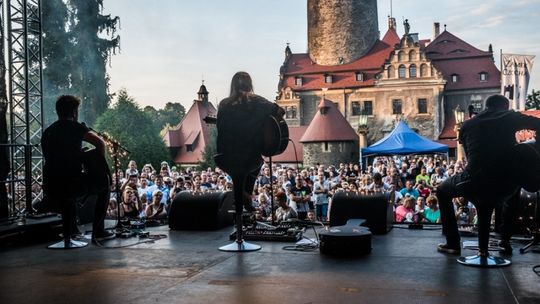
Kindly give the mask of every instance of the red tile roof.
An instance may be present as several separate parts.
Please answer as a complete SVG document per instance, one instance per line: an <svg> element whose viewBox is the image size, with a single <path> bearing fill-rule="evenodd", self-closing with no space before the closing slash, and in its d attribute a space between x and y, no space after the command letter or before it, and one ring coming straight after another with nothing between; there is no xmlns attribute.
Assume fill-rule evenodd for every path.
<svg viewBox="0 0 540 304"><path fill-rule="evenodd" d="M320 65L313 62L307 53L292 54L285 64L282 71L284 79L283 84L286 87L291 87L296 91L317 90L323 87L328 88L361 87L373 86L376 74L381 72L385 61L389 58L390 53L394 50L394 46L401 41L394 29L389 29L382 40L378 40L366 55L350 63L341 65L329 66ZM324 83L324 74L330 74L334 77L332 83ZM356 81L356 72L360 72L364 73L364 81ZM295 76L302 76L302 86L295 85Z"/></svg>
<svg viewBox="0 0 540 304"><path fill-rule="evenodd" d="M455 127L456 122L455 121L455 117L452 115L447 115L445 118L444 126L439 136L439 139L454 139L458 136L457 135L454 129Z"/></svg>
<svg viewBox="0 0 540 304"><path fill-rule="evenodd" d="M178 148L178 152L173 158L174 162L180 164L196 164L202 159L202 155L208 139L208 126L202 119L209 115L214 117L216 114L216 108L210 103L195 100L183 119L176 127L170 129L163 137L167 147L172 148ZM186 145L192 145L192 151L187 151Z"/></svg>
<svg viewBox="0 0 540 304"><path fill-rule="evenodd" d="M272 161L282 163L303 163L303 144L299 142L301 138L304 134L308 127L309 126L290 126L289 129L289 137L293 142L292 144L290 141L285 151L281 154L272 157ZM296 153L294 152L296 147Z"/></svg>
<svg viewBox="0 0 540 304"><path fill-rule="evenodd" d="M442 73L444 78L447 82L445 90L457 90L472 89L495 88L500 87L500 72L495 65L493 59L493 54L489 52L480 50L469 44L445 30L432 42L425 48L426 55L433 63L436 68ZM487 81L480 81L480 75L481 71L487 73ZM452 75L458 75L458 82L452 82Z"/></svg>
<svg viewBox="0 0 540 304"><path fill-rule="evenodd" d="M319 109L315 115L308 127L305 133L299 141L303 143L312 142L322 142L329 141L327 142L344 141L358 141L359 137L346 119L330 100L322 99L318 107ZM325 114L321 114L322 107L326 109Z"/></svg>
<svg viewBox="0 0 540 304"><path fill-rule="evenodd" d="M392 47L396 46L395 45L400 43L400 38L395 29L393 28L389 28L382 40L383 42Z"/></svg>

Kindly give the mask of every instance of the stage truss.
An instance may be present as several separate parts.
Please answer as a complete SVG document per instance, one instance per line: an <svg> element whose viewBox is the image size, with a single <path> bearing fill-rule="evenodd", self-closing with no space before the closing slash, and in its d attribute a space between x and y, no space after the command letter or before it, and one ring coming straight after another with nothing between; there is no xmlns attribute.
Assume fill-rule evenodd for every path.
<svg viewBox="0 0 540 304"><path fill-rule="evenodd" d="M43 157L39 145L43 129L42 101L42 55L41 0L0 0L0 5L2 17L1 23L2 29L1 38L5 46L7 71L8 113L8 125L11 169L8 181L10 199L9 210L9 216L17 216L32 212L32 203L42 198L41 184L42 180Z"/></svg>

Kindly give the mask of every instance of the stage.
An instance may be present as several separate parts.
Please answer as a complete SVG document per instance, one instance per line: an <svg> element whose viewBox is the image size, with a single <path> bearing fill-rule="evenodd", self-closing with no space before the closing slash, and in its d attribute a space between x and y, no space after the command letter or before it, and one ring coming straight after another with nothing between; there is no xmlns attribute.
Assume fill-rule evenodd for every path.
<svg viewBox="0 0 540 304"><path fill-rule="evenodd" d="M386 235L374 235L372 254L358 258L333 258L320 255L318 251L308 252L285 251L281 248L290 243L256 242L263 246L261 251L240 254L221 252L216 248L229 242L230 227L212 232L169 231L167 226L146 229L154 233L168 236L154 243L119 249L104 249L92 244L85 248L65 251L45 249L51 240L20 244L3 245L0 252L1 286L0 303L247 303L491 303L540 303L540 277L533 272L532 267L540 263L540 256L536 253L518 254L522 243L515 243L511 266L497 269L481 269L458 265L455 256L441 254L436 251L436 245L443 240L440 230L420 230L394 229ZM138 241L133 239L107 241L107 246L120 245ZM473 250L463 250L464 255L475 254Z"/></svg>

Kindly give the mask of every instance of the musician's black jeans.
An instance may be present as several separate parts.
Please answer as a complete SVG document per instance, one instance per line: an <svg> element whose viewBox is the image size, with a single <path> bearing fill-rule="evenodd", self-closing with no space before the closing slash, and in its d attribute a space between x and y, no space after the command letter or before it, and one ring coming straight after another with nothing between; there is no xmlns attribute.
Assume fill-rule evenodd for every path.
<svg viewBox="0 0 540 304"><path fill-rule="evenodd" d="M499 184L493 184L491 187L475 185L469 173L465 172L455 175L447 179L437 187L437 196L441 213L442 231L446 238L448 245L452 247L460 247L460 237L458 231L456 216L452 199L456 197L464 197L469 200L474 204L483 203L490 204L494 207L502 204L502 215L501 219L502 223L500 229L503 240L509 240L512 235L513 225L519 200L519 189L510 190L504 189L512 187L503 187ZM503 189L500 195L497 195L497 189Z"/></svg>

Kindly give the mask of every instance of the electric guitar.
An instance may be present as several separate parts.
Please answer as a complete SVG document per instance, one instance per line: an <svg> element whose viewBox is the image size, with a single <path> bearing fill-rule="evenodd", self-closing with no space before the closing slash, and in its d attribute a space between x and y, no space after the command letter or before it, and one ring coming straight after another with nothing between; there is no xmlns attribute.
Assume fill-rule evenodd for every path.
<svg viewBox="0 0 540 304"><path fill-rule="evenodd" d="M289 132L287 124L283 117L276 117L270 114L266 119L263 125L263 148L261 152L263 156L269 157L283 153L287 147L289 140ZM217 117L208 116L203 119L206 123L211 124L217 124Z"/></svg>

